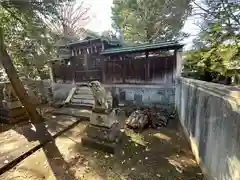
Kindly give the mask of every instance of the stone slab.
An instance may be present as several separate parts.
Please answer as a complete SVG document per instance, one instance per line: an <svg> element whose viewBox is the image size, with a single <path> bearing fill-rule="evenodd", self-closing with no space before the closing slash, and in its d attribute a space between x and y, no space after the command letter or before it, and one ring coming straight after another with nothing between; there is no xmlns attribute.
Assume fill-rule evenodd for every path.
<svg viewBox="0 0 240 180"><path fill-rule="evenodd" d="M100 141L105 141L113 143L118 143L120 141L121 137L121 133L120 129L119 124L115 124L111 127L113 128L108 128L96 126L89 124L86 128L86 132L87 136L93 139L96 139Z"/></svg>
<svg viewBox="0 0 240 180"><path fill-rule="evenodd" d="M76 94L89 94L90 95L94 93L92 91L91 88L87 87L78 87L76 90Z"/></svg>
<svg viewBox="0 0 240 180"><path fill-rule="evenodd" d="M10 109L4 108L0 108L0 116L11 117L9 118L16 117L26 114L26 110L24 108L20 107L21 108Z"/></svg>
<svg viewBox="0 0 240 180"><path fill-rule="evenodd" d="M93 112L90 117L90 124L104 127L111 128L113 125L114 124L118 122L116 118L115 113L113 112L107 114L103 113L99 113Z"/></svg>
<svg viewBox="0 0 240 180"><path fill-rule="evenodd" d="M65 99L65 104L68 104L70 101L76 90L76 87L73 87L70 91L66 100Z"/></svg>
<svg viewBox="0 0 240 180"><path fill-rule="evenodd" d="M85 109L92 110L93 106L92 104L84 104L72 103L67 106L69 108L81 109Z"/></svg>
<svg viewBox="0 0 240 180"><path fill-rule="evenodd" d="M90 117L92 113L92 111L88 109L71 108L68 107L62 107L64 108L57 109L53 111L53 114L60 115L67 115L75 117L83 118L87 118L89 120Z"/></svg>
<svg viewBox="0 0 240 180"><path fill-rule="evenodd" d="M113 143L103 142L101 142L95 139L90 138L86 136L82 138L82 144L83 146L92 148L103 151L108 153L112 153L112 154L116 152L117 144Z"/></svg>
<svg viewBox="0 0 240 180"><path fill-rule="evenodd" d="M85 104L91 104L91 105L95 104L95 101L92 99L71 99L71 103Z"/></svg>
<svg viewBox="0 0 240 180"><path fill-rule="evenodd" d="M73 99L88 99L86 100L90 99L88 100L94 100L94 99L93 95L87 94L75 94L77 95L73 95Z"/></svg>
<svg viewBox="0 0 240 180"><path fill-rule="evenodd" d="M8 124L14 124L19 122L28 121L29 121L29 115L26 113L22 115L17 117L11 117L1 116L0 114L0 122Z"/></svg>
<svg viewBox="0 0 240 180"><path fill-rule="evenodd" d="M0 172L10 164L17 160L28 152L30 151L41 143L49 141L49 139L46 139L44 135L45 135L44 132L36 132L36 128L37 129L44 127L51 136L54 137L58 135L74 125L80 121L75 118L67 116L63 116L55 117L53 116L52 118L45 122L45 124L41 123L37 124L34 126L30 124L25 125L21 127L15 127L11 129L4 132L0 133Z"/></svg>
<svg viewBox="0 0 240 180"><path fill-rule="evenodd" d="M2 102L3 108L11 109L20 108L18 107L23 107L20 101L14 101L10 102L6 101L3 100Z"/></svg>

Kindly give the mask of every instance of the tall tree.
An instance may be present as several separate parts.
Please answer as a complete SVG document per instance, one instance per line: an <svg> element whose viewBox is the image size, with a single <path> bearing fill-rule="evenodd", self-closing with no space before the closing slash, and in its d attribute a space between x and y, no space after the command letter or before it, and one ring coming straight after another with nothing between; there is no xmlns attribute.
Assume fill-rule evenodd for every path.
<svg viewBox="0 0 240 180"><path fill-rule="evenodd" d="M56 17L57 13L56 9L59 1L15 1L1 0L0 5L1 11L6 11L9 13L9 17L11 17L21 23L23 29L27 29L29 27L35 27L35 28L39 27L40 23L39 24L41 18L47 18L51 17L52 19ZM0 58L1 62L10 81L19 99L24 106L28 113L32 122L39 122L43 119L38 113L35 106L29 97L22 83L19 78L15 68L9 55L7 51L7 47L5 46L4 39L4 29L6 28L5 24L1 23L0 32ZM3 21L2 16L1 21Z"/></svg>
<svg viewBox="0 0 240 180"><path fill-rule="evenodd" d="M130 41L140 42L157 41L162 41L175 40L184 35L180 31L183 26L186 19L191 11L191 7L190 0L114 0L113 3L112 13L113 27L118 31L122 30L124 34L124 39Z"/></svg>
<svg viewBox="0 0 240 180"><path fill-rule="evenodd" d="M201 30L197 38L194 42L195 44L195 51L191 52L186 56L185 67L186 69L193 62L197 62L194 68L199 70L199 71L203 72L203 80L212 81L220 77L224 77L226 82L224 83L229 83L229 77L239 74L240 56L240 5L237 1L231 0L203 0L199 3L194 1L193 2L195 6L194 10L194 14L199 16L202 18L202 22L200 25ZM201 71L199 68L201 63Z"/></svg>
<svg viewBox="0 0 240 180"><path fill-rule="evenodd" d="M89 12L90 8L89 7L85 7L84 2L85 1L78 1L74 0L72 1L68 1L61 4L57 10L58 12L58 18L51 22L47 23L51 30L60 36L65 38L66 40L70 40L79 39L84 35L85 31L85 27L89 21L90 19Z"/></svg>
<svg viewBox="0 0 240 180"><path fill-rule="evenodd" d="M33 23L29 24L23 24L19 21L13 17L12 17L10 13L3 8L0 8L0 24L4 27L5 33L4 32L5 38L5 43L8 48L8 52L11 57L19 75L21 77L34 79L37 78L37 79L46 77L47 73L46 60L54 56L54 44L56 40L56 35L48 31L48 30L44 25L40 26L33 25ZM42 24L41 18L40 20L35 19L35 21L38 21L38 24Z"/></svg>

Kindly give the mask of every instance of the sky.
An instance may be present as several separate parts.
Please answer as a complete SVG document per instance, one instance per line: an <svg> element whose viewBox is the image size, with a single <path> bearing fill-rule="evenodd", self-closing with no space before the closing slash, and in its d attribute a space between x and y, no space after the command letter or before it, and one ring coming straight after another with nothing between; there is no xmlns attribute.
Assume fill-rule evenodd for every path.
<svg viewBox="0 0 240 180"><path fill-rule="evenodd" d="M87 26L87 28L93 31L97 32L101 32L106 30L110 30L112 28L111 25L111 7L113 4L113 0L85 0L85 5L90 6L90 12L91 20ZM182 43L186 44L185 45L185 49L189 49L191 46L192 45L191 42L195 36L199 31L199 30L195 24L194 26L194 18L190 17L186 22L183 28L183 31L190 34L191 36L188 38L184 39ZM83 0L76 0L80 2Z"/></svg>
<svg viewBox="0 0 240 180"><path fill-rule="evenodd" d="M111 8L113 1L114 0L85 0L85 4L88 6L90 6L90 12L91 20L87 27L88 28L96 32L100 32L111 29ZM80 1L82 0L78 0Z"/></svg>

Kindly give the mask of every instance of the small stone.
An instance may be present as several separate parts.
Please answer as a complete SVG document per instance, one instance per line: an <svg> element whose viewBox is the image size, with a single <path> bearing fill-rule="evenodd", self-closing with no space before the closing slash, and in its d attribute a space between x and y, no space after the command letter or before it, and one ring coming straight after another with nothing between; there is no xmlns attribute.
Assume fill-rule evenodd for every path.
<svg viewBox="0 0 240 180"><path fill-rule="evenodd" d="M156 174L157 177L161 177L161 175L160 174Z"/></svg>
<svg viewBox="0 0 240 180"><path fill-rule="evenodd" d="M145 157L145 160L148 160L148 157Z"/></svg>
<svg viewBox="0 0 240 180"><path fill-rule="evenodd" d="M107 155L103 156L106 158L109 158L109 156Z"/></svg>
<svg viewBox="0 0 240 180"><path fill-rule="evenodd" d="M10 161L7 160L5 160L4 163L6 164Z"/></svg>
<svg viewBox="0 0 240 180"><path fill-rule="evenodd" d="M124 160L120 163L124 164L126 161Z"/></svg>
<svg viewBox="0 0 240 180"><path fill-rule="evenodd" d="M88 164L88 161L85 161L83 164L86 166L88 166L89 162Z"/></svg>
<svg viewBox="0 0 240 180"><path fill-rule="evenodd" d="M135 168L131 168L132 171L135 171L137 169Z"/></svg>
<svg viewBox="0 0 240 180"><path fill-rule="evenodd" d="M120 129L121 133L122 132L126 131L124 129Z"/></svg>
<svg viewBox="0 0 240 180"><path fill-rule="evenodd" d="M150 151L150 149L151 148L147 147L146 146L145 151Z"/></svg>

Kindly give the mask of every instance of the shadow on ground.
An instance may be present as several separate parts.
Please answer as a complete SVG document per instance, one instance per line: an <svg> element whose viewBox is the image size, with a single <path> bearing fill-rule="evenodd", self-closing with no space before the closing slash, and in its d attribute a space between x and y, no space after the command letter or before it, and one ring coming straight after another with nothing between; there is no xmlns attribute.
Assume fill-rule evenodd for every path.
<svg viewBox="0 0 240 180"><path fill-rule="evenodd" d="M34 141L38 141L41 145L39 148L41 147L45 155L52 172L57 180L67 179L70 180L76 180L75 173L71 168L69 164L65 161L57 146L55 142L55 140L49 132L46 126L45 122L43 123L35 124L35 125L26 129L26 127L17 133L21 133L29 142Z"/></svg>
<svg viewBox="0 0 240 180"><path fill-rule="evenodd" d="M38 141L44 145L39 152L37 151L16 166L3 176L4 179L16 179L23 174L28 174L27 179L32 179L36 180L53 178L59 180L71 180L75 179L86 180L153 180L161 179L172 180L180 179L185 180L199 180L204 179L200 170L194 159L187 141L179 127L178 120L174 119L169 122L168 127L157 130L147 129L140 133L138 133L126 128L120 144L115 154L109 154L82 146L81 139L83 136L88 122L82 122L54 139L48 131L44 123L31 128L25 129L19 133L23 134L28 141ZM57 127L48 127L48 129L54 129ZM32 168L34 165L39 167ZM124 118L121 123L124 124ZM15 172L20 172L15 174Z"/></svg>
<svg viewBox="0 0 240 180"><path fill-rule="evenodd" d="M74 150L74 151L83 157L88 160L90 169L82 178L83 179L93 176L93 171L103 179L113 179L118 180L122 179L137 180L149 180L162 179L173 180L180 179L189 180L204 179L200 169L195 162L188 143L183 134L179 128L178 120L172 120L167 128L163 128L159 130L148 129L141 133L136 133L131 130L126 129L120 145L117 151L114 155L105 153L84 147L79 143L77 141ZM78 164L78 158L75 158L70 164ZM64 135L74 141L71 134Z"/></svg>

